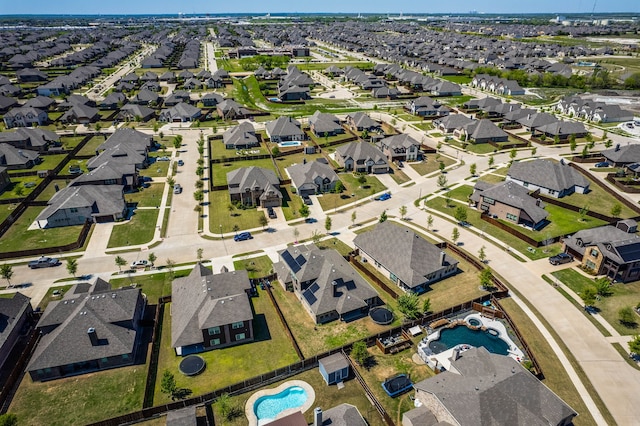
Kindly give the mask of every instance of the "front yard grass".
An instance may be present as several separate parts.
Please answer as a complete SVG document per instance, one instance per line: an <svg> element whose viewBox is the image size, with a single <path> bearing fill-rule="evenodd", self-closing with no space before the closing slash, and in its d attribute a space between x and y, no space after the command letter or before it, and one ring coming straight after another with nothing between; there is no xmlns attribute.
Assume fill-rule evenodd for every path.
<svg viewBox="0 0 640 426"><path fill-rule="evenodd" d="M439 163L442 162L445 164L445 167L449 167L451 165L455 163L455 160L446 156L441 156L436 160L434 156L420 163L406 163L411 167L418 173L421 175L425 175L439 170Z"/></svg>
<svg viewBox="0 0 640 426"><path fill-rule="evenodd" d="M306 158L307 163L308 162L314 161L318 158L322 158L324 156L319 153L311 154L297 153L299 154L287 155L283 155L275 158L275 163L284 179L287 175L285 169L294 164L299 164L303 163Z"/></svg>
<svg viewBox="0 0 640 426"><path fill-rule="evenodd" d="M40 158L42 161L29 170L33 171L38 170L38 171L43 170L52 170L56 167L66 158L67 154L55 154L53 155L41 155Z"/></svg>
<svg viewBox="0 0 640 426"><path fill-rule="evenodd" d="M36 176L29 176L17 177L13 176L15 177L11 177L11 181L9 185L1 195L0 193L0 199L6 199L23 198L25 197L35 190L37 186L41 183L43 179ZM21 191L20 195L15 191Z"/></svg>
<svg viewBox="0 0 640 426"><path fill-rule="evenodd" d="M271 274L273 270L273 264L271 260L266 254L262 256L249 258L250 259L238 260L234 260L234 266L235 270L247 270L250 279L261 278L267 276Z"/></svg>
<svg viewBox="0 0 640 426"><path fill-rule="evenodd" d="M97 149L101 144L105 142L107 136L94 136L78 151L77 155L82 156L95 155Z"/></svg>
<svg viewBox="0 0 640 426"><path fill-rule="evenodd" d="M36 201L46 201L50 200L52 196L56 193L56 185L58 186L58 190L64 189L67 185L67 181L63 179L57 179L50 182L47 186L40 194L36 199Z"/></svg>
<svg viewBox="0 0 640 426"><path fill-rule="evenodd" d="M228 205L230 204L230 200L228 191L213 191L209 193L209 228L211 232L215 234L220 232L227 233L233 232L234 225L238 225L239 229L242 230L257 228L261 226L259 217L264 216L264 212L255 208L239 209L234 209L231 213L228 209Z"/></svg>
<svg viewBox="0 0 640 426"><path fill-rule="evenodd" d="M320 204L325 211L335 208L360 200L387 189L375 176L371 175L366 176L366 182L364 185L359 183L356 176L350 173L340 173L338 176L345 188L343 192L338 194L334 193L326 193L317 198Z"/></svg>
<svg viewBox="0 0 640 426"><path fill-rule="evenodd" d="M138 410L142 408L147 369L147 364L124 367L45 382L33 382L29 375L25 375L13 399L9 412L16 414L20 425L31 426L47 425L54 426L83 425Z"/></svg>
<svg viewBox="0 0 640 426"><path fill-rule="evenodd" d="M391 172L389 173L392 178L396 183L401 185L402 184L407 182L411 180L411 178L405 173L396 166L393 166Z"/></svg>
<svg viewBox="0 0 640 426"><path fill-rule="evenodd" d="M198 376L186 377L179 372L178 366L182 358L175 355L175 351L171 346L171 304L165 305L162 328L160 354L158 368L158 378L162 377L163 371L168 368L175 376L178 387L190 389L195 396L280 368L298 361L296 353L284 330L273 305L264 291L258 289L259 296L251 298L254 311L254 331L255 341L237 346L204 352L199 354L206 362L206 370ZM154 405L170 402L170 398L159 390L161 380L157 380L154 396Z"/></svg>
<svg viewBox="0 0 640 426"><path fill-rule="evenodd" d="M222 163L213 163L211 164L213 176L213 185L227 185L227 173L240 168L253 166L275 171L272 160L268 157L263 159L245 160Z"/></svg>
<svg viewBox="0 0 640 426"><path fill-rule="evenodd" d="M284 185L279 188L283 196L282 201L282 210L286 220L289 221L295 219L299 217L299 211L303 204L301 197L293 193L291 189L291 185Z"/></svg>
<svg viewBox="0 0 640 426"><path fill-rule="evenodd" d="M169 169L170 161L162 161L158 162L151 163L146 169L140 169L138 174L142 177L166 177Z"/></svg>
<svg viewBox="0 0 640 426"><path fill-rule="evenodd" d="M70 150L76 147L84 138L84 136L62 136L61 138L60 136L60 141L64 149Z"/></svg>
<svg viewBox="0 0 640 426"><path fill-rule="evenodd" d="M78 239L82 225L40 229L28 230L29 227L45 207L28 207L25 211L9 229L0 240L0 252L5 253L15 251L54 247L66 245L74 242Z"/></svg>
<svg viewBox="0 0 640 426"><path fill-rule="evenodd" d="M140 188L137 192L125 193L125 199L127 203L136 203L138 207L157 207L162 200L162 196L164 189L164 183L152 183L146 188Z"/></svg>
<svg viewBox="0 0 640 426"><path fill-rule="evenodd" d="M638 334L638 323L640 323L640 317L636 317L636 324L626 325L620 322L618 312L621 308L628 307L634 308L640 300L640 281L627 283L617 283L610 287L612 294L606 297L600 296L595 305L602 317L622 335L633 335ZM594 286L594 280L581 274L572 268L556 271L551 274L579 295L589 286ZM577 300L578 304L582 304L581 300Z"/></svg>
<svg viewBox="0 0 640 426"><path fill-rule="evenodd" d="M109 248L143 244L152 241L156 225L158 214L158 209L136 209L129 221L118 225L114 226L108 245Z"/></svg>

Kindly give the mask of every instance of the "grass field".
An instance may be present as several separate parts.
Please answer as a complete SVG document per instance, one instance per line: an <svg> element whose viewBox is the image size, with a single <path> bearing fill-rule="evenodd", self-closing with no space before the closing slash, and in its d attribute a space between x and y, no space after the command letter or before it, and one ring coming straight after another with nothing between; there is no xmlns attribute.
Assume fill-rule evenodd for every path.
<svg viewBox="0 0 640 426"><path fill-rule="evenodd" d="M124 246L144 244L149 242L153 239L158 215L158 209L136 209L128 222L114 226L108 245L108 248L120 247Z"/></svg>
<svg viewBox="0 0 640 426"><path fill-rule="evenodd" d="M249 278L260 278L265 277L271 274L273 270L273 264L268 255L263 256L255 257L243 260L234 260L234 266L235 270L245 270L249 273Z"/></svg>
<svg viewBox="0 0 640 426"><path fill-rule="evenodd" d="M283 196L282 203L282 210L287 221L297 218L301 217L299 211L303 204L301 197L293 193L291 189L291 185L285 185L280 187L281 192Z"/></svg>
<svg viewBox="0 0 640 426"><path fill-rule="evenodd" d="M105 142L106 138L102 136L94 136L79 150L77 155L83 156L86 155L95 155L98 146Z"/></svg>
<svg viewBox="0 0 640 426"><path fill-rule="evenodd" d="M411 167L418 173L421 175L425 175L439 170L439 163L442 162L445 164L445 168L455 163L455 160L445 156L440 156L436 161L435 156L429 157L429 159L419 163L406 163Z"/></svg>
<svg viewBox="0 0 640 426"><path fill-rule="evenodd" d="M260 211L255 208L249 208L244 210L240 209L236 209L231 212L228 210L229 200L229 195L227 191L214 191L209 193L209 230L215 234L221 232L226 233L233 232L234 225L238 225L240 230L256 228L260 227L260 217L264 216L264 212Z"/></svg>
<svg viewBox="0 0 640 426"><path fill-rule="evenodd" d="M164 183L151 183L148 188L140 188L140 190L136 192L130 193L125 193L125 199L127 203L136 203L138 207L157 207L162 200L162 196L164 188Z"/></svg>
<svg viewBox="0 0 640 426"><path fill-rule="evenodd" d="M346 189L340 194L326 193L317 198L320 204L325 211L345 205L365 198L377 193L385 190L386 188L377 178L371 175L366 176L366 182L363 186L358 182L356 177L350 173L340 173L338 176Z"/></svg>
<svg viewBox="0 0 640 426"><path fill-rule="evenodd" d="M211 164L213 175L213 185L227 185L227 173L240 168L255 166L275 171L272 160L269 157L264 159L246 160L223 163L213 163Z"/></svg>

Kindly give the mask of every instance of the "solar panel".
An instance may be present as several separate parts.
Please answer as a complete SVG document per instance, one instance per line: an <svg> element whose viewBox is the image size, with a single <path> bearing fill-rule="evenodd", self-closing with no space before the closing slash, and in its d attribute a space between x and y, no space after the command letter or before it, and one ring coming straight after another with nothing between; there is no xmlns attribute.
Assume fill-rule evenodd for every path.
<svg viewBox="0 0 640 426"><path fill-rule="evenodd" d="M301 254L295 259L298 264L299 265L301 266L305 264L306 262L306 258Z"/></svg>
<svg viewBox="0 0 640 426"><path fill-rule="evenodd" d="M319 290L319 286L315 281L309 288L308 290L314 293L318 291Z"/></svg>
<svg viewBox="0 0 640 426"><path fill-rule="evenodd" d="M296 262L288 251L284 251L281 255L282 258L289 267L294 273L298 272L301 269L299 264Z"/></svg>
<svg viewBox="0 0 640 426"><path fill-rule="evenodd" d="M311 290L309 289L303 293L303 296L309 305L313 305L317 300L317 299Z"/></svg>
<svg viewBox="0 0 640 426"><path fill-rule="evenodd" d="M616 249L624 261L627 262L637 260L640 256L640 244L637 243L630 244L616 247Z"/></svg>

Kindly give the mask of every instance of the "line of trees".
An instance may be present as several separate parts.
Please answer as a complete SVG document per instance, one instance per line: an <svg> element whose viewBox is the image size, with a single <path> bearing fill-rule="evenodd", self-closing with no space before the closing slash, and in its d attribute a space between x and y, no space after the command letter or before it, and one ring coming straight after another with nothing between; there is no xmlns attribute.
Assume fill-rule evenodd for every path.
<svg viewBox="0 0 640 426"><path fill-rule="evenodd" d="M604 68L595 68L591 75L582 75L574 74L569 77L554 73L549 72L530 74L525 70L518 69L514 70L503 70L492 67L478 67L472 72L472 76L479 74L486 74L516 81L523 87L567 87L579 89L608 89L617 85L615 78L611 76L610 70ZM629 84L633 84L637 83L640 88L640 74L636 78L628 77Z"/></svg>

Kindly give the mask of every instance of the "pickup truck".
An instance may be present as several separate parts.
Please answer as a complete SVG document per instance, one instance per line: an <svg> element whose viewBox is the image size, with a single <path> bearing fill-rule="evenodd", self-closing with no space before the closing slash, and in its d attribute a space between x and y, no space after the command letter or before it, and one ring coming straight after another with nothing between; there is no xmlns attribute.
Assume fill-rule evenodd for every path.
<svg viewBox="0 0 640 426"><path fill-rule="evenodd" d="M61 264L61 262L59 259L42 256L38 259L33 261L28 262L28 267L32 269L52 267L57 266Z"/></svg>

